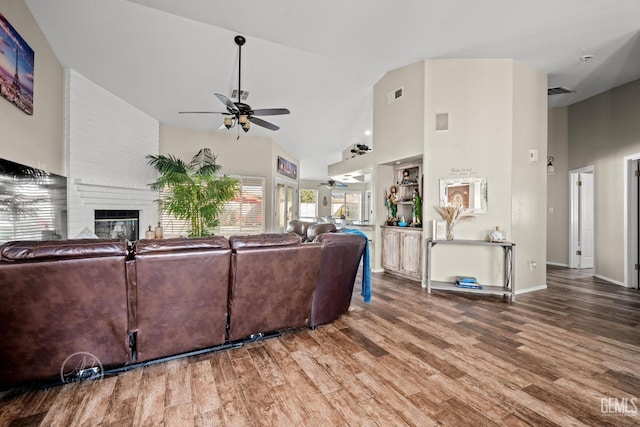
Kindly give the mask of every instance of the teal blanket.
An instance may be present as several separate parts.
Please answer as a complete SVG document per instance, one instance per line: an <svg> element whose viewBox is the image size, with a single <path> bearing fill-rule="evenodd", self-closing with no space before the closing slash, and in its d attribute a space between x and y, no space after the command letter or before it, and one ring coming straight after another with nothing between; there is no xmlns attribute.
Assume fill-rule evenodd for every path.
<svg viewBox="0 0 640 427"><path fill-rule="evenodd" d="M368 238L365 233L359 230L355 229L342 229L340 232L360 235L365 238L366 242L364 251L362 265L363 263L362 280L362 287L361 294L365 303L371 303L371 281L370 260L370 256Z"/></svg>

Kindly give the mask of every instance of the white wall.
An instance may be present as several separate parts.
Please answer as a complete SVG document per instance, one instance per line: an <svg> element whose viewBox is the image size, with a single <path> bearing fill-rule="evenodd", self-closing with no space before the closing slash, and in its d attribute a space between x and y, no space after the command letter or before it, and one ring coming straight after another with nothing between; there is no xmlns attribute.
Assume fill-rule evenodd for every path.
<svg viewBox="0 0 640 427"><path fill-rule="evenodd" d="M455 230L455 239L486 239L488 232L498 226L506 231L508 240L512 238L511 220L513 117L513 66L511 60L427 60L425 67L425 107L424 191L424 223L430 225L432 220L441 218L434 208L439 204L439 180L458 176L483 177L487 179L488 199L488 213L475 215L475 221L458 224ZM449 280L456 275L469 275L477 277L482 283L496 284L501 279L500 254L496 249L459 246L442 246L434 250L432 272L433 278ZM449 113L449 130L436 132L436 114ZM431 234L427 226L427 236Z"/></svg>
<svg viewBox="0 0 640 427"><path fill-rule="evenodd" d="M66 175L64 164L63 115L63 88L64 80L62 68L24 1L8 0L0 0L0 11L34 51L35 58L34 69L34 115L27 115L5 99L0 97L0 127L2 134L0 141L0 157L33 167L40 168L59 175Z"/></svg>
<svg viewBox="0 0 640 427"><path fill-rule="evenodd" d="M547 145L547 74L514 60L513 110L512 175L511 208L512 213L511 224L511 239L517 244L516 251L517 290L546 287L546 232L547 228L546 205L547 198L546 169ZM533 162L529 159L529 150L537 150L538 160Z"/></svg>
<svg viewBox="0 0 640 427"><path fill-rule="evenodd" d="M548 141L547 154L554 157L554 173L547 176L547 263L555 265L568 266L569 262L568 256L569 248L569 217L570 213L569 174L568 163L569 161L568 106L548 109Z"/></svg>
<svg viewBox="0 0 640 427"><path fill-rule="evenodd" d="M640 153L640 79L575 104L569 107L569 169L573 170L590 165L595 165L595 267L596 275L619 283L624 283L624 176L624 156Z"/></svg>
<svg viewBox="0 0 640 427"><path fill-rule="evenodd" d="M462 223L456 227L455 238L484 240L492 229L499 226L507 232L507 239L515 242L518 262L516 268L517 290L544 286L545 281L546 223L544 212L546 204L546 124L546 77L543 73L509 59L444 59L425 61L424 174L423 200L425 225L440 217L434 208L439 202L439 179L463 176L487 178L488 208L486 213L475 215L474 222ZM483 283L498 284L502 278L502 252L492 248L455 246L437 247L433 255L432 275L436 279L451 279L456 275L474 275ZM436 114L449 113L449 130L435 131ZM528 149L537 149L541 160L536 163L528 163ZM537 261L538 268L531 272L525 263L529 260ZM427 226L424 233L430 238L431 232Z"/></svg>
<svg viewBox="0 0 640 427"><path fill-rule="evenodd" d="M424 87L424 61L420 62L389 72L374 85L373 124L373 144L375 148L372 153L374 157L374 163L379 164L413 156L423 153L424 133L423 129L425 92ZM403 87L404 96L389 104L387 102L387 94L399 88Z"/></svg>
<svg viewBox="0 0 640 427"><path fill-rule="evenodd" d="M146 155L158 153L158 122L73 70L66 70L66 98L67 118L65 124L67 136L68 168L68 237L74 237L85 228L94 231L94 210L140 210L140 227L143 231L150 225L155 226L158 218L158 209L154 200L158 197L157 192L151 191L147 185L156 180L156 173L147 163Z"/></svg>

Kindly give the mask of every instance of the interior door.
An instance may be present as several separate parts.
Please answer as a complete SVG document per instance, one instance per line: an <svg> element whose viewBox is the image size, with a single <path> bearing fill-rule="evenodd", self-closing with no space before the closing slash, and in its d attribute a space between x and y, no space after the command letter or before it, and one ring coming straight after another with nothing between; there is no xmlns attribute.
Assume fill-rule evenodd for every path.
<svg viewBox="0 0 640 427"><path fill-rule="evenodd" d="M628 204L629 208L629 224L628 228L629 234L629 241L628 246L629 260L628 264L630 269L629 274L629 286L633 288L640 289L640 201L640 160L636 159L631 161L631 166L629 169L629 200Z"/></svg>
<svg viewBox="0 0 640 427"><path fill-rule="evenodd" d="M593 173L582 173L578 175L581 183L579 187L580 199L580 216L579 220L580 224L580 248L581 256L579 268L594 268L594 178Z"/></svg>
<svg viewBox="0 0 640 427"><path fill-rule="evenodd" d="M571 171L570 177L571 187L570 240L570 247L569 268L593 268L595 255L594 250L594 174L593 167L589 167L578 170Z"/></svg>
<svg viewBox="0 0 640 427"><path fill-rule="evenodd" d="M275 199L277 200L275 232L280 233L285 233L290 220L297 219L297 185L293 183L278 180L276 183L276 192Z"/></svg>

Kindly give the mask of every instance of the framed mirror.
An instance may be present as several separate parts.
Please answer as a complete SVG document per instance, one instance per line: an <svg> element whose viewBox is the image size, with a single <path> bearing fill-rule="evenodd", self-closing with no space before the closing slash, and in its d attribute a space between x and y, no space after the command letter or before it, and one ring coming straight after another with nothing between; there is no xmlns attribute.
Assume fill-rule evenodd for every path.
<svg viewBox="0 0 640 427"><path fill-rule="evenodd" d="M455 205L460 205L465 208L474 213L485 213L487 210L487 180L483 177L459 177L455 178L440 179L440 206Z"/></svg>

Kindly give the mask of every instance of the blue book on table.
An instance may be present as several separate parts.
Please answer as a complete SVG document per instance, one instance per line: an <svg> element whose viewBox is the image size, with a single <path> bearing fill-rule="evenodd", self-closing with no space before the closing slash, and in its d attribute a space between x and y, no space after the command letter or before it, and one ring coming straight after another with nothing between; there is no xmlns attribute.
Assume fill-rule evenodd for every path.
<svg viewBox="0 0 640 427"><path fill-rule="evenodd" d="M460 288L473 289L482 289L482 285L480 285L476 283L472 283L456 282L456 286Z"/></svg>
<svg viewBox="0 0 640 427"><path fill-rule="evenodd" d="M456 276L456 282L458 283L477 284L477 280L475 277L467 276Z"/></svg>

